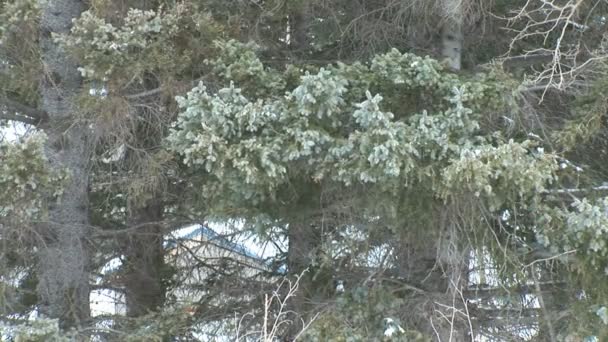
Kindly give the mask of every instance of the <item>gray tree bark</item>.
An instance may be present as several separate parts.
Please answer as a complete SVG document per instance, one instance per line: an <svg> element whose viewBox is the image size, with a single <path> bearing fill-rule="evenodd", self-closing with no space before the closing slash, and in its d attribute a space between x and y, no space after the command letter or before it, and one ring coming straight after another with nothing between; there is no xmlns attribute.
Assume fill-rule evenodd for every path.
<svg viewBox="0 0 608 342"><path fill-rule="evenodd" d="M53 34L69 33L73 18L79 17L85 6L81 0L40 1L41 10L40 31L40 47L44 73L40 84L41 100L41 109L49 115L45 131L48 136L45 152L51 167L57 170L67 170L70 176L59 201L52 203L49 208L49 221L41 228L45 240L39 251L38 280L39 312L45 316L59 319L62 328L76 327L83 324L90 316L89 295L89 253L86 243L90 231L88 209L89 164L91 149L87 137L87 129L83 121L78 118L78 109L74 100L81 88L81 80L75 61L68 56L64 50L53 41Z"/></svg>
<svg viewBox="0 0 608 342"><path fill-rule="evenodd" d="M437 213L438 220L432 223L438 231L431 233L420 227L406 227L400 234L396 252L399 277L408 285L417 289L408 300L407 312L403 312L403 317L420 332L437 341L466 341L466 330L463 306L460 290L466 282L466 257L462 254L461 243L457 240L458 234L457 226L449 221L449 213Z"/></svg>

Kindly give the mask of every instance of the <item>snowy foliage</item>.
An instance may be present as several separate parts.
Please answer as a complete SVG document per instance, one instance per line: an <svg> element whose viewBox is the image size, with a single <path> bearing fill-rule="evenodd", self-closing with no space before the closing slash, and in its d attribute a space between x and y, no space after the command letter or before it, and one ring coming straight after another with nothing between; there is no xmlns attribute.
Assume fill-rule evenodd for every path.
<svg viewBox="0 0 608 342"><path fill-rule="evenodd" d="M136 80L142 82L146 72L161 72L168 76L180 72L191 65L194 51L183 49L188 47L178 45L180 35L189 30L200 39L200 44L207 44L208 37L213 36L217 30L209 16L203 13L183 14L192 10L186 3L169 9L145 10L131 8L119 25L106 19L94 10L85 11L75 22L69 35L58 35L55 40L81 61L79 71L86 80L105 81L109 80L125 82ZM165 54L170 50L173 54Z"/></svg>
<svg viewBox="0 0 608 342"><path fill-rule="evenodd" d="M9 338L10 341L23 342L67 342L74 341L74 338L60 329L57 319L47 319L39 318L34 320L19 324L8 324L4 322L0 322L0 339Z"/></svg>
<svg viewBox="0 0 608 342"><path fill-rule="evenodd" d="M251 311L251 322L238 326L249 340L261 335L247 329L285 333L283 323L263 324L280 310L261 310L255 298L280 276L307 273L284 322L315 317L301 341L513 340L526 334L557 341L602 341L608 339L608 199L606 195L608 49L604 35L608 6L581 1L287 1L0 0L0 127L9 127L12 121L28 122L28 130L42 132L13 143L0 142L0 340L57 341L95 338L123 341L210 340L197 333L223 326L221 334L231 334L233 314ZM274 273L263 280L249 276L236 261L192 251L182 266L162 244L163 236L180 225L211 220L240 223L231 233L251 232L282 250L263 263ZM92 279L96 286L125 294L128 316L89 317L87 292ZM187 286L201 301L179 299L176 290ZM454 53L463 58L458 72L446 68ZM108 260L121 260L115 272L102 272ZM42 312L60 321L24 319ZM428 53L444 61L403 51ZM61 292L47 291L52 286L61 286ZM203 269L205 276L189 281Z"/></svg>
<svg viewBox="0 0 608 342"><path fill-rule="evenodd" d="M11 143L7 142L0 143L0 187L7 190L0 193L0 227L4 224L8 227L22 227L32 220L41 220L44 215L44 204L61 194L61 185L67 175L60 171L49 170L43 151L45 137L42 133L28 137L22 142Z"/></svg>
<svg viewBox="0 0 608 342"><path fill-rule="evenodd" d="M549 185L555 180L558 163L554 155L547 154L535 148L535 144L529 140L518 144L511 140L497 147L489 145L462 150L460 158L443 170L443 178L446 195L457 193L458 187L464 185L464 190L472 192L477 197L482 196L486 199L492 209L499 208L509 201L525 200L537 196L546 190Z"/></svg>
<svg viewBox="0 0 608 342"><path fill-rule="evenodd" d="M499 110L502 104L498 95L502 88L499 84L478 80L464 80L443 70L436 61L394 51L376 57L367 67L360 64L321 68L315 75L305 70L294 89L253 100L245 96L250 90L235 82L211 94L202 83L178 101L182 112L168 140L172 149L181 154L185 163L190 166L199 166L213 178L227 183L234 182L263 191L271 191L289 180L290 170L295 170L316 181L328 179L348 185L356 183L382 184L392 180L406 184L410 179L424 176L415 172L418 167L434 163L445 164L462 153L462 149L483 148L485 140L478 120L483 111ZM238 80L250 75L243 86L263 86L267 79L276 79L278 71L263 68L255 54L243 51L236 60L234 52L247 48L234 42L223 43L228 58L235 65L221 65L225 78L235 74ZM397 96L398 92L418 92L424 103L407 103L408 97Z"/></svg>

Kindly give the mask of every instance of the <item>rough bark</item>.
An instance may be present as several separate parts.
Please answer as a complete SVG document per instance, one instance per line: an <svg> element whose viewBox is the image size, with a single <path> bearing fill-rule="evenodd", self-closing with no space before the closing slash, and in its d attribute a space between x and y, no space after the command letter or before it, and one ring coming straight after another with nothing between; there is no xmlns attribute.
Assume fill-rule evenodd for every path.
<svg viewBox="0 0 608 342"><path fill-rule="evenodd" d="M320 243L320 238L318 233L313 226L302 222L294 223L289 225L288 240L289 238L287 263L290 276L295 280L298 276L298 289L295 297L291 298L289 304L289 310L291 310L293 322L289 328L286 338L287 341L292 341L303 328L313 314L315 298L323 291L317 287L314 281L316 270L310 269L315 251L318 247Z"/></svg>
<svg viewBox="0 0 608 342"><path fill-rule="evenodd" d="M127 236L123 251L126 261L126 272L124 280L127 310L127 316L132 317L139 317L158 310L163 305L165 298L165 291L162 281L162 273L164 266L164 257L161 221L163 208L161 204L153 200L148 204L142 207L131 208L128 223L129 227L138 227Z"/></svg>
<svg viewBox="0 0 608 342"><path fill-rule="evenodd" d="M428 337L433 337L437 341L466 341L466 328L463 324L466 320L460 312L465 312L460 294L461 288L466 282L466 268L464 268L466 258L462 255L456 226L447 220L448 213L438 213L437 217L443 219L436 222L437 232L424 231L416 233L419 227L410 227L405 229L400 233L397 251L398 276L409 286L418 289L409 299L404 317L408 324ZM454 313L454 321L448 321L444 317L451 319Z"/></svg>
<svg viewBox="0 0 608 342"><path fill-rule="evenodd" d="M90 317L89 296L89 254L86 243L90 231L88 213L88 196L90 145L87 141L87 132L85 124L79 121L74 99L81 86L81 79L75 62L53 40L53 35L68 33L72 24L72 19L78 17L85 8L81 0L41 1L40 46L44 72L40 87L42 102L42 110L48 114L48 125L46 130L48 141L45 150L51 167L57 170L67 170L70 176L60 200L49 207L49 222L44 225L43 234L45 241L39 251L38 280L39 312L47 317L59 318L62 328L79 326Z"/></svg>
<svg viewBox="0 0 608 342"><path fill-rule="evenodd" d="M447 284L442 272L438 266L437 262L438 238L429 232L415 233L418 228L412 227L408 227L401 232L400 231L397 254L398 276L409 285L419 288L429 293L436 293L445 291Z"/></svg>
<svg viewBox="0 0 608 342"><path fill-rule="evenodd" d="M396 252L397 276L407 285L418 290L409 299L403 311L403 317L407 324L429 337L434 335L434 325L431 323L435 314L433 302L443 296L447 290L447 283L446 278L438 262L438 236L427 231L420 234L415 233L420 228L412 227L407 227L400 232Z"/></svg>
<svg viewBox="0 0 608 342"><path fill-rule="evenodd" d="M464 314L468 311L463 308L467 303L465 298L462 294L463 289L468 283L468 275L466 266L468 261L468 250L461 240L462 232L459 230L458 225L454 220L455 214L444 213L442 225L442 234L439 240L438 257L441 268L445 276L446 284L446 295L440 303L442 305L436 308L437 312L444 315L450 319L446 320L437 333L440 341L464 341L472 337L467 338L468 330L466 325L468 321Z"/></svg>

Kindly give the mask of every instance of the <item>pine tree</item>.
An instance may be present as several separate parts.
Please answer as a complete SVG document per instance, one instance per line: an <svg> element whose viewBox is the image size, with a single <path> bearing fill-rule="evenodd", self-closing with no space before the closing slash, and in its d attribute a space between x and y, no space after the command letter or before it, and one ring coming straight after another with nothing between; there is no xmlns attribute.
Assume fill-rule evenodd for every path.
<svg viewBox="0 0 608 342"><path fill-rule="evenodd" d="M0 1L0 122L8 126L16 122L29 130L22 138L0 142L0 203L0 333L30 340L84 340L92 335L105 340L192 340L215 327L228 334L248 325L254 339L272 334L288 340L464 340L483 337L507 341L527 336L549 341L605 339L608 319L605 180L604 173L605 5L586 1L304 1L299 0L235 2L215 1L23 1ZM287 249L273 257L264 277L250 275L237 260L196 255L180 266L164 246L166 236L182 226L209 221L237 223L263 240L287 242ZM90 289L112 288L125 294L127 317L90 317ZM296 293L276 293L272 298L288 297L285 308L265 306L263 293L283 284L283 278L298 284ZM190 286L200 299L185 304L173 295L180 286ZM199 283L183 281L198 271L208 276ZM122 262L113 272L101 272L111 259ZM236 315L241 318L238 328L225 323ZM40 317L35 321L25 319L35 309Z"/></svg>

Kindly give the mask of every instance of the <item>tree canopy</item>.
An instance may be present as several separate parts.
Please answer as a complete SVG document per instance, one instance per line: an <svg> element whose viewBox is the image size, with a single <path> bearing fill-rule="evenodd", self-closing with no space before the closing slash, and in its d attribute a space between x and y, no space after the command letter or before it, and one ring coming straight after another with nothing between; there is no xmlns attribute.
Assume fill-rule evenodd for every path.
<svg viewBox="0 0 608 342"><path fill-rule="evenodd" d="M603 341L608 335L608 205L605 159L606 68L605 19L608 8L601 2L574 0L534 1L413 0L343 1L297 0L221 1L0 0L0 141L0 316L0 341L189 341L196 340L281 341ZM103 292L125 308L101 314L91 309ZM222 235L176 235L183 227L218 226ZM230 239L259 246L252 253ZM262 256L263 245L271 245L274 252Z"/></svg>

